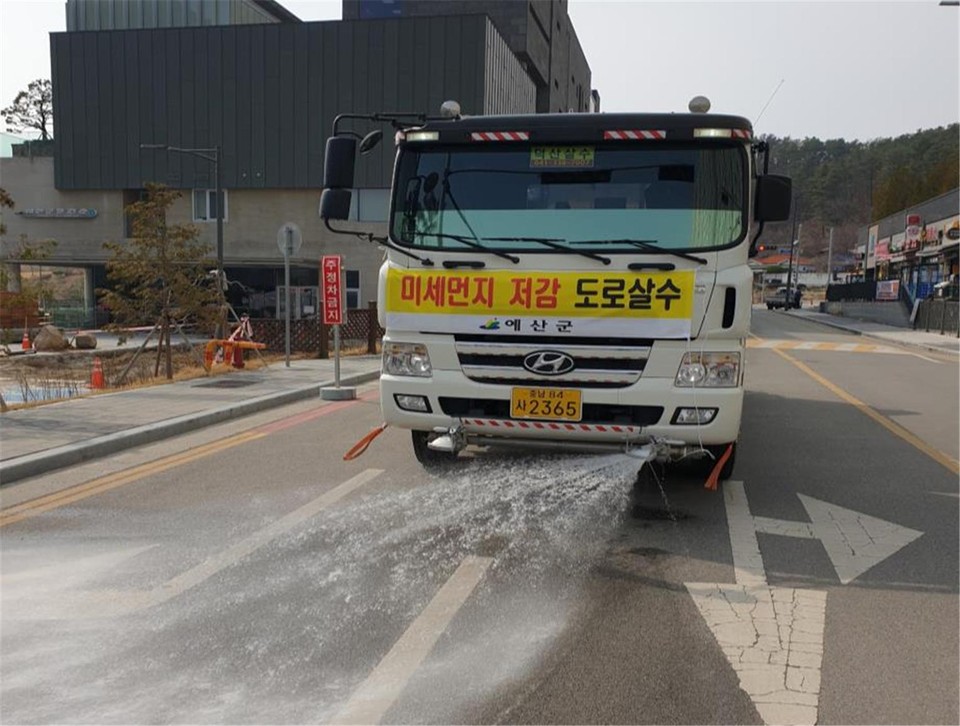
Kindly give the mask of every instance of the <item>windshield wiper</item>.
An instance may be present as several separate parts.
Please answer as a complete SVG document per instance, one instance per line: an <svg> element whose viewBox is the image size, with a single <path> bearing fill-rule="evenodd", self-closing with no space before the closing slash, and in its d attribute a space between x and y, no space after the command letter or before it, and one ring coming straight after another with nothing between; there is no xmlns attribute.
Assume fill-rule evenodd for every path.
<svg viewBox="0 0 960 726"><path fill-rule="evenodd" d="M573 244L628 244L651 253L667 254L699 263L699 264L704 265L708 263L706 259L679 251L661 247L655 240L645 240L621 238L617 239L579 240Z"/></svg>
<svg viewBox="0 0 960 726"><path fill-rule="evenodd" d="M516 264L520 261L518 257L504 252L486 247L476 239L461 235L435 232L426 232L420 231L415 233L420 236L433 237L440 239L452 239L458 241L467 246L508 260Z"/></svg>
<svg viewBox="0 0 960 726"><path fill-rule="evenodd" d="M562 243L566 241L560 238L526 237L486 237L482 238L489 241L510 242L532 242L539 243L554 249L570 252L592 259L602 262L605 265L612 263L610 258L594 253L575 249L566 244Z"/></svg>

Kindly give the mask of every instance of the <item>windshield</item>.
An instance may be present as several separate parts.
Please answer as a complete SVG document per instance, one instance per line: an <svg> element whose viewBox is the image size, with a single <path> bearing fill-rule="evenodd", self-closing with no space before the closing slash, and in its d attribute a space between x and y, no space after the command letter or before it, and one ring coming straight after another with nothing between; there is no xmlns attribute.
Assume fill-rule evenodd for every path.
<svg viewBox="0 0 960 726"><path fill-rule="evenodd" d="M639 252L628 240L638 240L674 251L724 247L743 240L746 227L746 155L740 145L660 144L653 146L551 146L500 144L482 148L458 146L406 147L399 158L390 231L399 244L428 249L478 250L455 237L481 241L486 249L553 252L532 238L550 239L594 252Z"/></svg>

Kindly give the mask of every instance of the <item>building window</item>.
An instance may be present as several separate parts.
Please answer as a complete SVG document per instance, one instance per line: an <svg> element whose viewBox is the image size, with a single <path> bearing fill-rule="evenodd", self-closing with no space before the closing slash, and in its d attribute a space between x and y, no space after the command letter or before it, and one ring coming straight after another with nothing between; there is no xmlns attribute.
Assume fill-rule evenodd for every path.
<svg viewBox="0 0 960 726"><path fill-rule="evenodd" d="M198 222L204 222L215 221L217 217L217 202L216 191L213 189L195 189L193 192L193 221ZM222 217L225 222L228 216L228 206L227 191L222 189L221 194L223 202L223 208Z"/></svg>
<svg viewBox="0 0 960 726"><path fill-rule="evenodd" d="M356 309L360 307L360 270L346 270L345 277L346 305L348 309Z"/></svg>

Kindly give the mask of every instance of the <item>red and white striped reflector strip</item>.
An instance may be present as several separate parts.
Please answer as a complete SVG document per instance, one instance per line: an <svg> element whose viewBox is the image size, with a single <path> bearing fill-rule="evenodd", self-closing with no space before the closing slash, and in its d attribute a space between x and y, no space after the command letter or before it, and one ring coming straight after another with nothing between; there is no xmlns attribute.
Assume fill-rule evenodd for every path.
<svg viewBox="0 0 960 726"><path fill-rule="evenodd" d="M639 434L641 428L634 426L608 425L600 425L577 423L510 420L478 419L470 419L466 418L461 420L465 425L480 428L515 430L566 431L579 432L629 434Z"/></svg>
<svg viewBox="0 0 960 726"><path fill-rule="evenodd" d="M666 130L610 130L604 132L604 140L628 140L651 139L665 139L666 135Z"/></svg>
<svg viewBox="0 0 960 726"><path fill-rule="evenodd" d="M471 139L474 141L524 141L529 140L529 132L521 131L494 131L490 132L471 132Z"/></svg>
<svg viewBox="0 0 960 726"><path fill-rule="evenodd" d="M732 138L739 138L748 139L752 137L752 133L748 130L742 129L732 129Z"/></svg>

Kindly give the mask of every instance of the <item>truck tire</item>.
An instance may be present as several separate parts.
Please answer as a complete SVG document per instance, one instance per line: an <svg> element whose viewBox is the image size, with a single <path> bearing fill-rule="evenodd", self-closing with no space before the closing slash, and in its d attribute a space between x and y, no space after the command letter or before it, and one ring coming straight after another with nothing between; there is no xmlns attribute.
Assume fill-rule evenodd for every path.
<svg viewBox="0 0 960 726"><path fill-rule="evenodd" d="M414 453L419 463L428 471L436 471L451 467L457 461L458 455L452 452L438 451L429 448L427 444L437 435L432 432L411 430Z"/></svg>

